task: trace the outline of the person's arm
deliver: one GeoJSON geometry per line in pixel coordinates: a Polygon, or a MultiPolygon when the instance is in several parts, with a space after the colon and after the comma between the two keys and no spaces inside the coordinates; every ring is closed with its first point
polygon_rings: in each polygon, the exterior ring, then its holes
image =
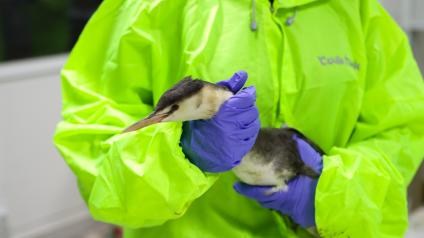
{"type": "Polygon", "coordinates": [[[167,45],[176,44],[168,32],[161,32],[157,12],[150,12],[148,1],[105,1],[90,21],[62,72],[63,112],[63,121],[59,123],[54,138],[55,144],[78,179],[78,185],[92,215],[97,220],[134,228],[158,225],[168,220],[182,216],[193,200],[204,194],[216,180],[217,175],[204,173],[186,159],[179,144],[182,131],[180,123],[163,123],[130,133],[120,134],[123,129],[151,112],[154,103],[165,89],[170,86],[166,79],[179,76],[167,72],[174,66],[171,62],[177,62],[167,45]]]}
{"type": "Polygon", "coordinates": [[[324,158],[324,169],[318,183],[315,202],[316,210],[316,223],[320,234],[325,237],[402,237],[407,227],[407,210],[406,189],[424,156],[424,83],[412,54],[407,37],[379,4],[375,1],[362,1],[363,24],[366,40],[368,64],[366,68],[367,74],[362,110],[350,142],[346,148],[333,147],[324,158]]]}

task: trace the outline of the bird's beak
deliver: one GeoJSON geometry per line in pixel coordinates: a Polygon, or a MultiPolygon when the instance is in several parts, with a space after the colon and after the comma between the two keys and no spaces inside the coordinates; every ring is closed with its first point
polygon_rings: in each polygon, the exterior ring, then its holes
{"type": "Polygon", "coordinates": [[[157,114],[154,112],[147,117],[133,124],[124,130],[122,133],[125,133],[137,130],[148,126],[154,124],[159,123],[169,115],[166,113],[157,114]]]}

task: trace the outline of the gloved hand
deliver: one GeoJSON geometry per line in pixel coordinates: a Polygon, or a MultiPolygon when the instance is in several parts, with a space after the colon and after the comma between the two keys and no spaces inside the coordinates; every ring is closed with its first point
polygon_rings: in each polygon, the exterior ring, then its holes
{"type": "MultiPolygon", "coordinates": [[[[315,208],[314,204],[315,198],[315,193],[318,180],[303,176],[297,176],[288,182],[288,190],[278,192],[268,195],[265,193],[271,188],[268,186],[253,186],[238,182],[234,185],[234,189],[241,194],[255,200],[260,203],[263,207],[272,209],[278,211],[282,214],[287,215],[292,218],[294,222],[305,228],[315,226],[315,208]]],[[[296,136],[293,136],[297,143],[298,150],[303,161],[317,172],[321,173],[323,167],[321,155],[306,142],[302,139],[296,136]]]]}
{"type": "Polygon", "coordinates": [[[190,161],[204,171],[213,172],[221,172],[229,170],[240,163],[241,159],[248,153],[254,144],[260,128],[259,116],[257,108],[255,105],[256,97],[256,91],[253,86],[245,88],[240,91],[247,79],[247,73],[243,71],[239,71],[232,76],[229,80],[219,82],[218,85],[224,86],[236,94],[223,103],[215,116],[208,120],[200,120],[185,122],[183,125],[183,132],[181,138],[181,144],[183,151],[190,161]]]}

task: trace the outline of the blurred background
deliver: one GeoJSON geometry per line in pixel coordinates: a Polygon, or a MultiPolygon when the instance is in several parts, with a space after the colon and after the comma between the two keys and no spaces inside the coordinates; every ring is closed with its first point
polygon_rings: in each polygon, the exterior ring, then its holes
{"type": "MultiPolygon", "coordinates": [[[[120,237],[119,230],[112,226],[92,221],[77,191],[75,178],[52,145],[52,137],[56,123],[60,120],[61,103],[59,73],[61,68],[66,60],[67,54],[76,41],[86,22],[102,1],[96,0],[0,0],[0,107],[2,111],[0,122],[0,238],[77,238],[120,237]]],[[[383,4],[408,34],[422,72],[424,72],[424,0],[381,0],[383,4]]],[[[422,167],[409,188],[410,226],[407,237],[424,237],[424,172],[422,167]]]]}

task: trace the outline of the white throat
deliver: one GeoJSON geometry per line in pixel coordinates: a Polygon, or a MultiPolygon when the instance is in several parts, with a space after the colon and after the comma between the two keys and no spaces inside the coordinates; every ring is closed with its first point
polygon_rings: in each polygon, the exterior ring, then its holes
{"type": "MultiPolygon", "coordinates": [[[[206,85],[197,93],[192,96],[185,99],[178,103],[178,109],[168,117],[163,120],[164,122],[169,121],[185,121],[203,119],[209,119],[213,117],[218,111],[221,105],[234,94],[227,90],[211,86],[212,85],[206,85]]],[[[170,110],[169,106],[163,110],[165,112],[170,110]]]]}

